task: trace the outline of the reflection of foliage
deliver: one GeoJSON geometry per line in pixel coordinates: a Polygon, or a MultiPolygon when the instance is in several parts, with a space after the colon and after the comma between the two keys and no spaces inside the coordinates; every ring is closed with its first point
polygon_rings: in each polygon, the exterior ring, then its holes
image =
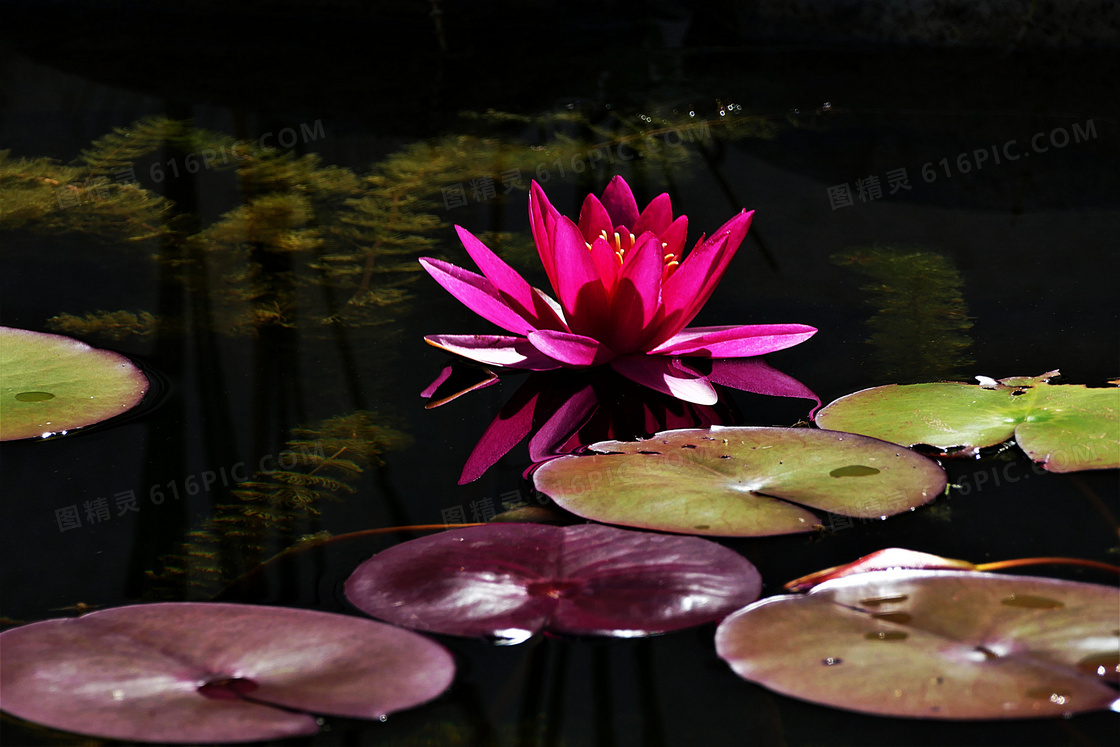
{"type": "MultiPolygon", "coordinates": [[[[323,164],[316,154],[299,155],[245,142],[165,117],[149,117],[97,139],[69,166],[47,159],[14,159],[0,150],[0,227],[55,232],[80,231],[114,241],[160,239],[162,262],[180,272],[192,292],[203,289],[210,298],[215,327],[222,332],[252,334],[266,326],[377,325],[392,321],[392,313],[410,297],[409,287],[420,269],[415,256],[437,249],[437,233],[447,228],[448,190],[459,190],[465,204],[499,203],[513,189],[526,189],[531,178],[546,183],[583,175],[603,180],[621,169],[640,168],[649,180],[669,180],[670,167],[687,162],[708,142],[721,138],[772,136],[775,127],[771,121],[722,105],[715,115],[685,107],[649,107],[643,114],[574,108],[533,116],[492,111],[463,115],[464,126],[483,134],[450,134],[409,144],[359,175],[344,167],[323,164]],[[243,201],[207,225],[160,193],[191,195],[195,180],[213,179],[215,169],[233,172],[243,201]]],[[[121,321],[107,311],[84,317],[83,333],[121,334],[121,321]]],[[[527,242],[501,235],[493,247],[501,253],[527,257],[532,249],[527,242]]],[[[56,324],[77,324],[70,318],[56,324]]]]}
{"type": "Polygon", "coordinates": [[[38,231],[59,233],[77,231],[109,238],[135,241],[159,236],[170,203],[159,197],[132,183],[111,183],[104,177],[94,175],[91,168],[60,165],[50,159],[10,159],[8,151],[0,151],[0,228],[30,228],[38,231]]]}
{"type": "Polygon", "coordinates": [[[382,453],[409,445],[408,435],[384,423],[384,419],[372,412],[362,411],[322,421],[316,428],[296,428],[284,451],[275,457],[276,468],[258,473],[231,491],[237,502],[217,506],[213,517],[205,521],[201,527],[189,532],[179,551],[165,558],[162,572],[148,574],[166,586],[185,586],[192,597],[212,596],[225,585],[260,562],[264,556],[303,540],[324,502],[338,500],[340,494],[356,492],[351,483],[369,467],[383,465],[382,453]]]}
{"type": "Polygon", "coordinates": [[[959,370],[972,362],[965,352],[972,342],[967,330],[972,326],[961,291],[963,283],[958,272],[949,258],[933,252],[889,247],[870,247],[837,254],[831,257],[836,264],[848,266],[876,281],[860,289],[868,294],[867,302],[879,310],[867,323],[873,332],[869,341],[876,348],[875,357],[882,375],[904,381],[920,381],[958,376],[959,370]]]}
{"type": "Polygon", "coordinates": [[[80,337],[100,336],[106,339],[118,341],[131,337],[137,337],[141,339],[150,339],[156,332],[160,321],[152,314],[143,310],[139,314],[121,310],[113,312],[105,311],[92,312],[81,316],[69,314],[61,314],[50,318],[47,322],[47,327],[63,334],[80,337]]]}

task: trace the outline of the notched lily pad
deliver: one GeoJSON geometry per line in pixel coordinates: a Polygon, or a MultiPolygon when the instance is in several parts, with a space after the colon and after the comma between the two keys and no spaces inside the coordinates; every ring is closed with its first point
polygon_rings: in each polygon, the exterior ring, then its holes
{"type": "Polygon", "coordinates": [[[1012,377],[996,381],[979,376],[980,383],[945,382],[875,387],[842,397],[821,410],[815,420],[821,427],[859,433],[907,446],[929,445],[949,456],[973,456],[983,447],[996,445],[1014,437],[1022,450],[1052,473],[1120,467],[1120,388],[1049,384],[1059,371],[1052,371],[1037,377],[1012,377]]]}
{"type": "Polygon", "coordinates": [[[0,708],[14,716],[53,728],[111,739],[164,743],[224,743],[256,741],[317,733],[315,713],[374,719],[431,700],[447,689],[455,673],[452,657],[442,646],[415,633],[357,617],[290,608],[210,603],[160,603],[110,609],[75,618],[49,620],[8,630],[0,634],[4,662],[0,674],[0,708]]]}
{"type": "Polygon", "coordinates": [[[93,348],[73,338],[0,326],[0,440],[12,440],[45,436],[93,424],[123,413],[138,404],[148,388],[148,379],[126,357],[110,351],[93,348]]]}
{"type": "Polygon", "coordinates": [[[630,531],[597,525],[560,527],[531,524],[493,524],[450,531],[406,542],[385,550],[363,563],[346,582],[345,593],[350,602],[370,615],[411,628],[452,635],[493,637],[505,643],[518,643],[543,630],[568,634],[631,637],[661,633],[714,621],[758,597],[762,579],[751,563],[735,552],[707,540],[630,531]]]}
{"type": "Polygon", "coordinates": [[[716,636],[717,653],[742,677],[789,696],[843,709],[888,716],[943,719],[996,719],[1056,716],[1107,709],[1120,710],[1117,691],[1105,683],[1120,683],[1120,627],[1116,588],[1051,579],[962,571],[911,571],[883,570],[835,579],[814,587],[807,594],[770,597],[735,613],[720,624],[716,636]]]}
{"type": "Polygon", "coordinates": [[[946,475],[934,461],[896,445],[850,433],[801,428],[715,427],[666,431],[638,442],[604,441],[589,447],[600,454],[562,457],[543,464],[534,474],[535,485],[563,508],[585,518],[622,525],[673,532],[719,536],[760,536],[811,531],[821,522],[806,506],[852,517],[880,519],[912,509],[933,499],[945,489],[946,475]]]}

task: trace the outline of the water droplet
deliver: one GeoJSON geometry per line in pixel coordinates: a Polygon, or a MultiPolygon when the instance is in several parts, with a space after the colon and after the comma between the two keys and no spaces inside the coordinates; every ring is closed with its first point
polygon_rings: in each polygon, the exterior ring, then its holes
{"type": "Polygon", "coordinates": [[[865,634],[865,638],[869,640],[892,641],[904,640],[904,639],[908,638],[908,634],[901,631],[873,631],[865,634]]]}
{"type": "Polygon", "coordinates": [[[837,657],[827,657],[822,660],[822,664],[826,666],[834,666],[843,663],[843,660],[837,657]]]}
{"type": "Polygon", "coordinates": [[[55,398],[56,395],[47,392],[37,391],[29,391],[16,394],[14,398],[18,401],[25,402],[37,402],[49,400],[55,398]]]}
{"type": "Polygon", "coordinates": [[[1056,600],[1038,596],[1013,594],[1001,600],[1002,604],[1009,606],[1031,609],[1055,609],[1064,607],[1064,603],[1056,600]]]}
{"type": "Polygon", "coordinates": [[[385,723],[383,722],[387,722],[387,714],[383,714],[379,716],[379,721],[385,723]]]}
{"type": "Polygon", "coordinates": [[[532,637],[532,631],[521,629],[512,628],[496,631],[492,641],[495,645],[506,646],[518,645],[532,637]]]}
{"type": "Polygon", "coordinates": [[[1092,654],[1081,659],[1076,666],[1081,672],[1098,677],[1107,678],[1114,682],[1120,682],[1120,653],[1113,651],[1092,654]]]}
{"type": "Polygon", "coordinates": [[[1071,698],[1071,693],[1067,690],[1061,688],[1051,687],[1037,687],[1026,691],[1026,697],[1034,699],[1048,701],[1056,705],[1064,705],[1068,703],[1071,698]]]}

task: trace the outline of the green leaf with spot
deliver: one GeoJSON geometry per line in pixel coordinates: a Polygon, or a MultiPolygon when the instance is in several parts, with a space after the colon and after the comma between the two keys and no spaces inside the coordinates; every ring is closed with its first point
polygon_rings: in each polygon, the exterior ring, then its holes
{"type": "Polygon", "coordinates": [[[908,446],[927,445],[938,449],[946,456],[973,456],[982,448],[1015,438],[1022,450],[1052,473],[1120,467],[1120,388],[1090,388],[1080,385],[1055,385],[1048,382],[1059,374],[1056,370],[1037,377],[1011,377],[995,382],[988,379],[977,385],[958,382],[945,382],[874,387],[840,398],[817,413],[816,422],[820,427],[858,433],[908,446]]]}
{"type": "Polygon", "coordinates": [[[986,719],[1035,718],[1120,708],[1114,684],[1120,682],[1120,628],[1115,587],[1040,578],[965,571],[895,569],[868,572],[824,582],[802,595],[773,596],[750,605],[723,620],[716,632],[716,651],[739,676],[791,697],[843,709],[887,716],[938,719],[986,719]]]}
{"type": "Polygon", "coordinates": [[[883,441],[853,434],[802,428],[716,427],[665,431],[638,442],[605,441],[590,446],[596,454],[559,457],[540,466],[534,473],[535,486],[561,507],[583,517],[602,522],[663,531],[718,536],[762,536],[811,531],[821,523],[809,507],[862,519],[880,519],[916,508],[943,492],[947,480],[937,463],[914,452],[883,441]]]}
{"type": "Polygon", "coordinates": [[[44,436],[93,424],[125,412],[140,402],[148,387],[148,379],[127,358],[114,352],[93,348],[73,338],[0,326],[0,441],[44,436]]]}

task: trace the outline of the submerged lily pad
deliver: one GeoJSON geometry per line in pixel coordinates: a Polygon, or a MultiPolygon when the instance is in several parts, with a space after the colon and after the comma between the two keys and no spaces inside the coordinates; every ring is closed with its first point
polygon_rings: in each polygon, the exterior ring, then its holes
{"type": "Polygon", "coordinates": [[[75,618],[49,620],[12,629],[0,634],[4,662],[0,675],[0,708],[12,715],[50,727],[104,738],[164,743],[245,742],[317,733],[316,713],[374,719],[433,699],[447,688],[455,674],[452,657],[442,646],[415,633],[357,617],[290,608],[208,603],[160,603],[110,609],[75,618]]]}
{"type": "Polygon", "coordinates": [[[362,564],[346,582],[345,593],[350,602],[370,615],[410,628],[462,636],[487,636],[517,643],[544,629],[559,633],[632,637],[666,632],[717,620],[759,597],[762,579],[752,564],[735,552],[707,540],[630,531],[595,525],[560,527],[531,524],[493,524],[450,531],[406,542],[381,552],[362,564]]]}
{"type": "Polygon", "coordinates": [[[894,444],[848,433],[802,428],[716,427],[665,431],[639,442],[604,441],[590,447],[599,454],[562,457],[543,464],[534,474],[535,485],[564,509],[586,518],[615,524],[682,533],[721,536],[759,536],[811,531],[821,523],[805,506],[853,517],[878,519],[910,510],[933,499],[946,488],[946,475],[934,461],[894,444]]]}
{"type": "Polygon", "coordinates": [[[1053,716],[1107,709],[1120,710],[1117,691],[1105,683],[1120,681],[1120,628],[1116,588],[1060,580],[963,571],[908,571],[884,570],[836,579],[816,586],[808,594],[771,597],[751,605],[722,621],[716,633],[716,652],[742,677],[792,697],[844,709],[888,716],[947,719],[997,719],[1053,716]]]}
{"type": "Polygon", "coordinates": [[[1058,374],[1057,370],[1037,377],[1016,377],[993,381],[985,378],[979,385],[953,382],[882,386],[860,391],[834,401],[817,414],[816,421],[821,427],[855,432],[908,446],[923,444],[937,448],[947,455],[975,456],[979,449],[1015,438],[1022,450],[1052,473],[1120,467],[1120,388],[1090,388],[1080,385],[1052,385],[1047,382],[1058,374]]]}
{"type": "Polygon", "coordinates": [[[148,379],[126,357],[110,351],[93,348],[73,338],[0,326],[0,440],[12,440],[44,436],[93,424],[123,413],[138,404],[148,388],[148,379]]]}

